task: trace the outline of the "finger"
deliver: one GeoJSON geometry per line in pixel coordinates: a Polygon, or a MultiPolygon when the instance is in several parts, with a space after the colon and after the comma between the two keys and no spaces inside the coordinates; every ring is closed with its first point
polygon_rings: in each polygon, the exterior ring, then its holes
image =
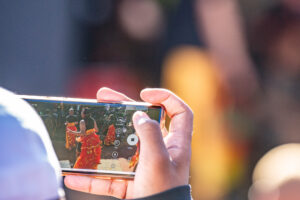
{"type": "Polygon", "coordinates": [[[81,176],[67,175],[64,180],[65,185],[69,188],[75,190],[88,193],[99,195],[113,196],[121,199],[125,198],[126,193],[127,185],[126,181],[120,180],[101,179],[84,176],[81,176]]]}
{"type": "Polygon", "coordinates": [[[100,102],[104,102],[108,101],[112,102],[129,101],[135,101],[125,95],[121,93],[111,89],[109,88],[103,87],[99,89],[97,93],[97,100],[100,102]]]}
{"type": "Polygon", "coordinates": [[[155,120],[151,120],[147,114],[143,112],[139,111],[138,111],[134,113],[133,118],[134,127],[140,139],[140,144],[141,142],[140,149],[141,147],[140,154],[140,163],[144,162],[144,166],[147,166],[149,164],[153,166],[153,162],[161,166],[162,162],[168,161],[168,153],[163,140],[162,134],[159,123],[155,120]]]}
{"type": "Polygon", "coordinates": [[[144,89],[141,93],[141,98],[145,101],[154,104],[160,104],[164,106],[168,115],[171,119],[169,128],[169,132],[164,138],[165,143],[169,153],[172,157],[172,161],[177,165],[185,168],[190,161],[191,153],[191,141],[193,129],[193,113],[189,106],[184,103],[181,99],[171,92],[165,89],[144,89]]]}
{"type": "MultiPolygon", "coordinates": [[[[144,196],[148,196],[168,189],[179,184],[175,181],[170,183],[170,173],[173,176],[178,173],[174,173],[174,168],[170,159],[170,156],[168,152],[164,143],[162,134],[159,123],[155,120],[151,120],[147,114],[140,111],[136,111],[133,116],[134,127],[140,139],[140,152],[139,163],[137,167],[135,179],[134,184],[137,183],[139,187],[135,188],[133,192],[135,198],[144,196]]],[[[127,196],[130,197],[130,191],[127,196]]]]}
{"type": "Polygon", "coordinates": [[[164,106],[168,115],[171,119],[169,131],[172,132],[177,132],[191,134],[193,129],[193,113],[192,111],[186,103],[173,93],[171,91],[164,89],[145,89],[141,91],[141,98],[145,101],[154,104],[160,104],[164,106]]]}

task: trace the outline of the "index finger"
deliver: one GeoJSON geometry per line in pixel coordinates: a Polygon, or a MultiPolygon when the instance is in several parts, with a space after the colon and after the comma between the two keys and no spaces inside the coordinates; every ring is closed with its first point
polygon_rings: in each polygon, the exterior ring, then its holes
{"type": "Polygon", "coordinates": [[[180,135],[184,134],[186,136],[191,136],[193,129],[193,113],[189,106],[182,100],[180,98],[170,91],[165,89],[159,89],[153,88],[155,89],[145,89],[141,91],[141,98],[145,101],[154,104],[160,104],[164,106],[168,115],[171,119],[171,122],[169,131],[172,133],[180,133],[180,135]]]}
{"type": "Polygon", "coordinates": [[[97,96],[98,103],[99,102],[112,102],[129,101],[135,101],[125,95],[121,93],[106,87],[103,87],[99,89],[96,96],[97,96]]]}

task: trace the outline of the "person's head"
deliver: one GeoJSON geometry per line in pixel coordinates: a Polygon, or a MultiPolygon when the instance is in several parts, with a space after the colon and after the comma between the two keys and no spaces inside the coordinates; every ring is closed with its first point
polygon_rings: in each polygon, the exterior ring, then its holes
{"type": "Polygon", "coordinates": [[[20,199],[24,200],[31,199],[59,199],[59,191],[61,184],[61,173],[59,164],[46,129],[41,119],[31,106],[8,91],[0,88],[0,133],[1,137],[0,154],[0,189],[1,187],[0,199],[20,199]]]}
{"type": "Polygon", "coordinates": [[[69,110],[69,115],[72,115],[70,116],[74,115],[74,110],[72,106],[69,110]]]}
{"type": "Polygon", "coordinates": [[[267,153],[260,159],[255,168],[253,174],[253,184],[249,191],[249,200],[295,200],[300,197],[300,189],[299,191],[300,183],[300,144],[286,144],[274,148],[267,153]]]}
{"type": "Polygon", "coordinates": [[[84,118],[91,116],[90,115],[90,109],[88,108],[83,108],[81,112],[81,117],[84,118]]]}

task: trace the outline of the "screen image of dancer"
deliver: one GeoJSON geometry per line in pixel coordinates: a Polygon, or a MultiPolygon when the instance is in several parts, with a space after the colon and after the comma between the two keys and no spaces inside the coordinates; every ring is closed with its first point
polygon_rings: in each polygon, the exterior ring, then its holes
{"type": "Polygon", "coordinates": [[[45,97],[20,95],[20,97],[27,101],[37,112],[42,119],[47,129],[57,156],[61,166],[63,174],[74,173],[89,175],[130,178],[134,177],[139,158],[139,153],[140,143],[132,122],[132,115],[137,111],[142,111],[148,114],[150,118],[159,122],[163,127],[165,112],[161,106],[152,105],[144,103],[133,102],[109,103],[102,103],[89,99],[81,99],[54,97],[45,97]]]}

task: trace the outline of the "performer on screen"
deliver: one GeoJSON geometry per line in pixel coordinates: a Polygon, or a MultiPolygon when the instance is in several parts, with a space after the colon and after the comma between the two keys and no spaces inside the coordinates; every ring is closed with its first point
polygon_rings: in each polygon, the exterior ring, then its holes
{"type": "Polygon", "coordinates": [[[132,157],[130,161],[129,168],[133,168],[135,170],[136,167],[139,159],[140,146],[140,142],[138,140],[138,143],[136,145],[137,148],[135,153],[133,157],[132,157]]]}
{"type": "Polygon", "coordinates": [[[81,113],[82,120],[80,122],[80,131],[73,131],[69,129],[70,133],[80,137],[79,141],[82,143],[81,147],[81,151],[79,156],[76,161],[73,168],[90,169],[97,169],[97,165],[100,164],[101,152],[101,141],[96,133],[97,131],[98,133],[98,128],[96,122],[90,115],[90,110],[87,108],[83,108],[82,112],[81,113]]]}
{"type": "Polygon", "coordinates": [[[69,129],[73,131],[77,131],[76,125],[78,124],[77,120],[78,120],[76,115],[74,115],[74,109],[71,107],[69,110],[69,114],[66,118],[66,123],[65,121],[66,129],[66,142],[65,147],[70,150],[76,146],[75,136],[74,134],[70,134],[68,130],[69,129]]]}
{"type": "Polygon", "coordinates": [[[114,145],[115,139],[116,139],[115,132],[115,128],[113,124],[111,124],[108,129],[106,136],[104,140],[104,144],[107,145],[114,145]]]}

